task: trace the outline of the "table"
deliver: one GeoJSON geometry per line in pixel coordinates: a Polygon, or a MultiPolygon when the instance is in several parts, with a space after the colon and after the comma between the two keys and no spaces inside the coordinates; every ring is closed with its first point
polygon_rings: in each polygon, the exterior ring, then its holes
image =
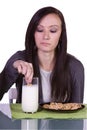
{"type": "Polygon", "coordinates": [[[17,119],[11,119],[11,113],[10,109],[9,104],[0,104],[0,130],[6,129],[13,130],[11,129],[22,130],[87,130],[87,119],[64,119],[66,120],[62,119],[23,119],[19,120],[21,119],[15,120],[17,119]]]}

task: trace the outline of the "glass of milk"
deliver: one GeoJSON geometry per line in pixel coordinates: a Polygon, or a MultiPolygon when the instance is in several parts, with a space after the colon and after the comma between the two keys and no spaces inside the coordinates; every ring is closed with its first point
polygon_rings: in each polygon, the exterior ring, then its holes
{"type": "Polygon", "coordinates": [[[38,106],[39,102],[38,104],[38,78],[37,77],[32,79],[32,83],[31,84],[27,84],[25,80],[26,79],[23,79],[22,94],[22,109],[24,112],[28,112],[33,113],[37,111],[38,109],[39,104],[38,106]]]}

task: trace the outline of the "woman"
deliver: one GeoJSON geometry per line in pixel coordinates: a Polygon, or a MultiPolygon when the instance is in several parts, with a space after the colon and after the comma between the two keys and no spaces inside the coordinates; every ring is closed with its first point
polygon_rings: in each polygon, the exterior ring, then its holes
{"type": "Polygon", "coordinates": [[[55,101],[56,102],[74,102],[81,103],[83,102],[84,86],[84,68],[81,62],[77,59],[69,54],[67,54],[67,41],[66,28],[64,19],[63,15],[60,11],[53,7],[46,7],[39,9],[34,15],[31,20],[27,29],[25,40],[25,49],[24,51],[20,51],[13,55],[8,61],[5,67],[1,73],[0,76],[0,99],[2,98],[5,92],[7,92],[10,87],[15,83],[17,88],[18,94],[17,102],[21,102],[22,81],[23,76],[24,76],[27,83],[31,83],[32,79],[32,77],[39,77],[39,95],[40,103],[47,102],[55,101]]]}

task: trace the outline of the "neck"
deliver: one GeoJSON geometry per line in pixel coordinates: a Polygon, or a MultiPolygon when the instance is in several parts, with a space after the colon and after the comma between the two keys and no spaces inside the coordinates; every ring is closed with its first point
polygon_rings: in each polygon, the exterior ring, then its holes
{"type": "Polygon", "coordinates": [[[48,53],[38,52],[39,62],[40,67],[44,70],[48,71],[52,71],[55,63],[55,54],[53,53],[48,53]]]}

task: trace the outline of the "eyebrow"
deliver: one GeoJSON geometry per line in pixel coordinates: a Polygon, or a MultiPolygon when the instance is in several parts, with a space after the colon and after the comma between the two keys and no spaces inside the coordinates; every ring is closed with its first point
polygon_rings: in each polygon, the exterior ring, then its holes
{"type": "MultiPolygon", "coordinates": [[[[48,27],[61,27],[58,25],[51,25],[48,27]]],[[[46,27],[40,24],[38,24],[38,26],[44,27],[46,27]]]]}

